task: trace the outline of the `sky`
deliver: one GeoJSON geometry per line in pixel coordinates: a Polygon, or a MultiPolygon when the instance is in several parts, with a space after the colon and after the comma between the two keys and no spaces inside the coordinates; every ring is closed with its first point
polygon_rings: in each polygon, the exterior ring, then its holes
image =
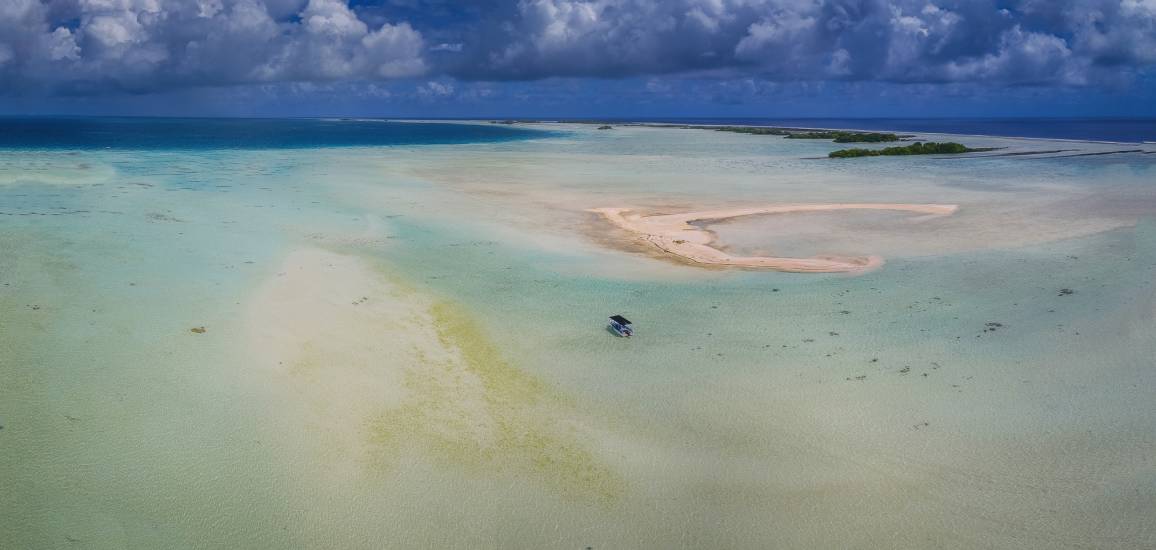
{"type": "Polygon", "coordinates": [[[0,0],[0,115],[510,117],[770,117],[1156,117],[1156,0],[477,0],[472,2],[445,0],[0,0]]]}

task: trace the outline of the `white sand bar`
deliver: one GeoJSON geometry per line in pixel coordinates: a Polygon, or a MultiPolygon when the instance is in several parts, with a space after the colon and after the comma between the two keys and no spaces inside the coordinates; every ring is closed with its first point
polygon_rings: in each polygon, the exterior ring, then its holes
{"type": "Polygon", "coordinates": [[[744,216],[841,210],[886,210],[914,212],[937,216],[950,215],[958,210],[958,205],[883,203],[842,203],[838,204],[787,204],[647,216],[633,212],[632,208],[616,207],[599,208],[591,210],[605,216],[611,223],[636,235],[666,252],[700,264],[770,269],[779,271],[824,273],[841,272],[863,272],[883,265],[883,258],[871,255],[855,257],[820,256],[808,258],[764,257],[734,256],[712,246],[717,237],[713,232],[690,224],[697,221],[716,221],[744,216]]]}

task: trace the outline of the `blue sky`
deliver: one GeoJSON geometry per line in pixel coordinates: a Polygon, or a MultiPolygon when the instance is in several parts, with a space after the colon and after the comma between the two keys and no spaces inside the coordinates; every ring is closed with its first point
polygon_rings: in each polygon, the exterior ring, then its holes
{"type": "Polygon", "coordinates": [[[1156,0],[959,0],[480,0],[473,2],[425,0],[1,0],[0,5],[0,114],[90,114],[232,116],[655,117],[1156,116],[1156,0]]]}

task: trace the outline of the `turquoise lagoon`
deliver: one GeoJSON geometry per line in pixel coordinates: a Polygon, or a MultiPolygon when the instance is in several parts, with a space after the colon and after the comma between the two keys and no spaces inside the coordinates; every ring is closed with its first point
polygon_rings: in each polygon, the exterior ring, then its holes
{"type": "MultiPolygon", "coordinates": [[[[0,548],[260,548],[505,547],[640,548],[895,547],[1136,548],[1156,545],[1156,288],[1156,172],[1152,155],[817,160],[837,144],[667,128],[536,125],[523,127],[331,121],[332,125],[388,126],[391,137],[382,143],[370,128],[341,129],[357,138],[237,149],[229,140],[194,144],[12,147],[0,151],[0,548]],[[254,295],[286,272],[286,258],[302,248],[357,259],[390,286],[441,346],[460,350],[484,390],[448,382],[398,413],[350,380],[341,399],[385,414],[351,418],[330,412],[317,388],[348,374],[337,357],[318,352],[310,379],[257,367],[249,337],[254,295]],[[586,209],[612,205],[671,211],[782,202],[928,202],[960,204],[958,215],[933,221],[897,216],[754,218],[716,225],[721,242],[737,250],[881,253],[884,268],[859,276],[702,269],[657,258],[606,227],[586,209]],[[621,341],[603,329],[604,318],[615,312],[635,320],[638,337],[621,341]],[[468,425],[498,424],[496,439],[477,442],[468,425]]],[[[1109,151],[1111,145],[968,137],[965,144],[1021,150],[1109,151]]],[[[400,364],[408,380],[439,364],[382,355],[382,378],[400,364]]],[[[373,335],[383,347],[399,337],[385,329],[373,335]]]]}

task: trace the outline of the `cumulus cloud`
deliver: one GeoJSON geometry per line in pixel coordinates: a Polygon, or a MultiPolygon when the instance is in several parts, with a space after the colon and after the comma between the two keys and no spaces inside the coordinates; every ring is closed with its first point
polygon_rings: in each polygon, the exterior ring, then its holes
{"type": "MultiPolygon", "coordinates": [[[[653,0],[476,0],[467,4],[450,0],[360,0],[351,8],[351,0],[0,0],[0,92],[96,93],[109,90],[148,91],[183,87],[306,82],[372,81],[424,76],[435,82],[535,80],[554,77],[690,77],[765,81],[866,81],[910,83],[976,83],[998,85],[1094,85],[1123,82],[1156,66],[1156,0],[653,0]]],[[[431,97],[439,95],[428,84],[423,87],[431,97]]]]}
{"type": "Polygon", "coordinates": [[[430,47],[430,51],[439,52],[449,52],[458,53],[463,50],[463,44],[459,42],[460,43],[442,43],[434,45],[430,47]]]}
{"type": "Polygon", "coordinates": [[[310,0],[296,3],[288,0],[3,0],[0,4],[0,53],[10,51],[6,61],[0,61],[0,89],[80,93],[109,90],[152,91],[171,87],[360,79],[386,79],[419,75],[427,71],[424,37],[407,22],[368,24],[343,0],[310,0]]]}
{"type": "Polygon", "coordinates": [[[472,60],[451,69],[462,77],[488,79],[530,79],[554,76],[608,77],[680,73],[755,76],[769,80],[823,79],[929,82],[981,81],[999,84],[1091,84],[1156,64],[1156,0],[1025,0],[1002,2],[991,0],[519,0],[500,17],[478,24],[492,27],[487,40],[471,46],[472,60]]]}
{"type": "Polygon", "coordinates": [[[453,84],[449,83],[434,81],[430,81],[416,88],[416,92],[419,96],[426,99],[437,98],[442,98],[453,95],[455,91],[453,84]]]}

